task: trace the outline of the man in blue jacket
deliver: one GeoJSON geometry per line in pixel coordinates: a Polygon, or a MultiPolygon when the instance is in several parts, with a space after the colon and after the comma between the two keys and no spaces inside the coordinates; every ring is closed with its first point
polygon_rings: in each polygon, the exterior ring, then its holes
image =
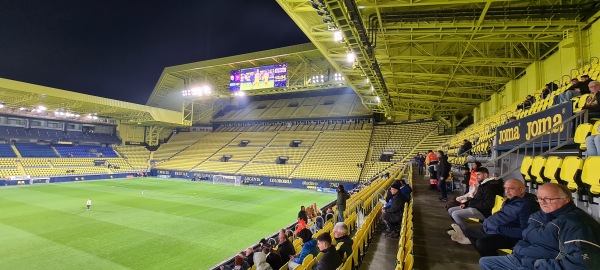
{"type": "Polygon", "coordinates": [[[600,224],[573,203],[570,190],[566,186],[552,183],[548,183],[539,187],[537,195],[542,210],[531,215],[528,222],[528,226],[522,233],[523,239],[519,241],[513,249],[513,253],[506,256],[481,257],[479,263],[482,270],[495,269],[600,269],[600,224]]]}
{"type": "Polygon", "coordinates": [[[500,210],[484,220],[483,225],[468,226],[463,233],[467,236],[465,238],[455,234],[451,239],[462,244],[468,244],[473,243],[475,247],[482,257],[491,256],[497,256],[497,249],[512,249],[521,238],[522,231],[528,226],[528,219],[531,214],[540,210],[535,195],[525,192],[525,186],[523,182],[517,179],[509,179],[504,185],[505,194],[507,199],[500,210]]]}

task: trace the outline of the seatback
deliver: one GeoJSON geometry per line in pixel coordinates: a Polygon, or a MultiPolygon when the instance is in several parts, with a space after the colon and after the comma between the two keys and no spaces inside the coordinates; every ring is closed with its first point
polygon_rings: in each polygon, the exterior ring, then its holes
{"type": "Polygon", "coordinates": [[[554,156],[549,156],[546,160],[545,168],[543,172],[542,176],[546,182],[547,181],[554,183],[558,183],[557,179],[557,172],[559,168],[561,168],[562,163],[563,161],[560,157],[554,156]]]}
{"type": "Polygon", "coordinates": [[[544,169],[546,162],[546,158],[542,156],[536,156],[533,160],[530,172],[531,177],[532,181],[534,181],[538,183],[542,183],[544,182],[542,177],[541,176],[542,170],[544,169]]]}
{"type": "Polygon", "coordinates": [[[579,125],[578,124],[576,131],[575,130],[574,141],[575,143],[580,144],[580,149],[585,149],[585,140],[586,138],[590,133],[592,126],[593,125],[588,123],[584,123],[579,125]]]}
{"type": "MultiPolygon", "coordinates": [[[[590,191],[596,191],[600,186],[600,156],[591,156],[587,157],[583,166],[581,179],[584,184],[590,185],[590,191]]],[[[596,194],[598,193],[592,192],[596,194]]]]}
{"type": "Polygon", "coordinates": [[[569,156],[564,158],[561,169],[560,176],[560,180],[567,182],[567,185],[570,190],[577,190],[578,186],[575,180],[576,175],[578,170],[581,170],[583,167],[583,160],[579,157],[573,156],[569,156]]]}
{"type": "Polygon", "coordinates": [[[529,170],[530,171],[533,159],[529,156],[525,156],[523,159],[522,164],[520,169],[520,173],[521,173],[525,181],[529,182],[531,179],[529,174],[529,170]]]}
{"type": "Polygon", "coordinates": [[[497,195],[496,195],[495,199],[495,203],[493,209],[492,207],[491,213],[493,214],[501,210],[502,207],[504,202],[506,199],[504,197],[497,195]]]}

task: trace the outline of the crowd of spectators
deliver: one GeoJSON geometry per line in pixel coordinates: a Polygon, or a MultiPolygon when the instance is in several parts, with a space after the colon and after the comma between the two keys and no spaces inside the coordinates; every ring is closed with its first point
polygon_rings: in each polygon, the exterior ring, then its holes
{"type": "MultiPolygon", "coordinates": [[[[574,204],[571,192],[566,186],[549,182],[539,186],[536,195],[526,192],[526,187],[523,181],[516,179],[504,181],[496,177],[491,177],[489,171],[478,162],[471,163],[472,170],[466,165],[462,168],[465,186],[465,194],[457,197],[446,205],[449,215],[453,222],[447,232],[450,236],[451,240],[464,245],[472,245],[481,256],[479,263],[482,269],[600,269],[600,224],[592,217],[574,204]],[[491,212],[497,202],[497,196],[506,196],[501,207],[495,213],[491,212]],[[498,254],[501,249],[512,249],[512,254],[498,254]]],[[[443,174],[437,169],[439,180],[443,178],[443,174]]],[[[440,181],[439,186],[446,186],[444,182],[440,181]]]]}

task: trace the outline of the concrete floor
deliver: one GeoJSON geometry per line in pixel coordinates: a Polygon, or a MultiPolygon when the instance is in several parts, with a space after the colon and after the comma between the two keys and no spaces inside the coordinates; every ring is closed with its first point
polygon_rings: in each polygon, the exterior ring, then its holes
{"type": "MultiPolygon", "coordinates": [[[[452,241],[446,232],[450,227],[452,221],[444,207],[446,203],[438,201],[439,192],[427,190],[429,185],[428,177],[415,174],[412,186],[414,199],[413,219],[414,225],[414,246],[413,250],[415,260],[414,269],[423,270],[447,270],[461,269],[471,270],[480,269],[478,265],[479,255],[471,245],[462,245],[452,241]]],[[[398,238],[388,238],[380,233],[376,234],[360,267],[361,270],[371,269],[394,270],[396,263],[396,256],[398,249],[398,238]]],[[[454,194],[450,193],[449,198],[460,195],[458,190],[454,194]]]]}

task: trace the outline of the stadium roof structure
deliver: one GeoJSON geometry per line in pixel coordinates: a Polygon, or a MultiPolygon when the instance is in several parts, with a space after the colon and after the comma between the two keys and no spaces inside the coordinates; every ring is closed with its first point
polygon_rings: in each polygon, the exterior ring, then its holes
{"type": "Polygon", "coordinates": [[[381,100],[380,106],[370,107],[373,111],[392,116],[415,118],[422,117],[446,118],[471,114],[473,109],[493,94],[500,91],[505,84],[523,74],[527,66],[552,54],[565,37],[579,39],[578,33],[598,17],[599,1],[585,0],[538,0],[532,1],[512,0],[285,0],[276,0],[337,71],[341,72],[359,95],[363,96],[371,94],[371,85],[381,100]],[[355,61],[348,62],[348,53],[353,53],[355,61]],[[364,84],[367,77],[370,84],[364,84]],[[338,40],[334,40],[334,35],[338,35],[338,40]]]}
{"type": "Polygon", "coordinates": [[[198,85],[204,84],[209,85],[213,90],[213,97],[229,98],[233,95],[229,92],[230,74],[232,70],[242,69],[284,63],[288,64],[287,78],[288,82],[287,87],[259,89],[244,92],[247,96],[258,95],[266,95],[337,88],[347,85],[344,81],[334,81],[315,84],[308,82],[312,76],[328,74],[335,71],[317,48],[310,43],[279,48],[215,59],[168,67],[164,69],[146,105],[172,109],[181,108],[184,100],[182,90],[198,85]]]}
{"type": "Polygon", "coordinates": [[[182,123],[182,111],[176,111],[158,108],[105,98],[37,85],[11,80],[0,78],[0,102],[7,108],[36,108],[41,105],[47,108],[48,112],[52,112],[58,110],[84,116],[88,114],[93,114],[99,117],[114,119],[118,120],[123,124],[136,124],[148,126],[154,126],[173,127],[184,126],[182,123]]]}

